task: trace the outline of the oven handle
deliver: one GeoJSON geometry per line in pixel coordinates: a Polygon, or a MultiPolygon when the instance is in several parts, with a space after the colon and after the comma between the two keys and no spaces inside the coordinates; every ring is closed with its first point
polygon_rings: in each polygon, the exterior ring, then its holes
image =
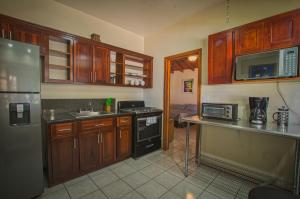
{"type": "Polygon", "coordinates": [[[155,117],[158,119],[162,116],[150,116],[148,117],[137,118],[138,121],[146,121],[148,119],[146,118],[152,117],[150,118],[155,117]]]}

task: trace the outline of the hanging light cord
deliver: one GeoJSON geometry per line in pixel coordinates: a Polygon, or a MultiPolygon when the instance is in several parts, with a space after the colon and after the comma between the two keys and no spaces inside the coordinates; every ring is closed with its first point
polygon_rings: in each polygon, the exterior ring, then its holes
{"type": "Polygon", "coordinates": [[[230,9],[230,0],[226,0],[226,17],[225,22],[227,25],[230,21],[230,11],[229,13],[230,9]]]}

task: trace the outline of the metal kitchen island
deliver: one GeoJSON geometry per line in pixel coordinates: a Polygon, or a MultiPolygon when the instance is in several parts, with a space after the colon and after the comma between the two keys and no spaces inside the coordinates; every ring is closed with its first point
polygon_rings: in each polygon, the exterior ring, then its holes
{"type": "Polygon", "coordinates": [[[190,124],[199,124],[200,128],[196,135],[196,160],[199,167],[200,163],[201,148],[202,126],[204,125],[211,126],[228,128],[238,130],[258,133],[263,134],[268,134],[272,136],[278,136],[290,138],[295,139],[296,143],[295,152],[294,171],[293,188],[293,192],[295,195],[299,195],[299,191],[300,159],[299,154],[300,156],[300,125],[290,125],[287,127],[278,127],[276,123],[268,123],[262,126],[260,125],[256,125],[249,123],[249,121],[242,120],[231,122],[233,121],[226,121],[210,119],[203,119],[198,116],[192,116],[188,117],[181,118],[181,122],[187,122],[186,133],[185,160],[185,170],[184,172],[185,176],[188,176],[188,170],[189,148],[189,138],[190,124]]]}

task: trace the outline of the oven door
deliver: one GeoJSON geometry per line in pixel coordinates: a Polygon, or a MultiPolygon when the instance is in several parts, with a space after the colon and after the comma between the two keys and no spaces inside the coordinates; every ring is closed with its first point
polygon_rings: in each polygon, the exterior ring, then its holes
{"type": "Polygon", "coordinates": [[[146,140],[150,140],[154,138],[160,137],[161,135],[162,116],[160,115],[156,116],[148,116],[137,118],[136,133],[137,131],[137,142],[141,142],[146,140]]]}

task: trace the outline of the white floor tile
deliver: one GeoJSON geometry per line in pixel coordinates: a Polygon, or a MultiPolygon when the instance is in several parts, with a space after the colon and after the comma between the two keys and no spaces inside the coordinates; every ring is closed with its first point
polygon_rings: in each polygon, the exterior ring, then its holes
{"type": "Polygon", "coordinates": [[[146,176],[139,172],[137,172],[132,174],[125,176],[127,177],[122,178],[122,180],[126,182],[128,184],[133,188],[135,189],[136,188],[144,184],[150,180],[150,178],[146,176]]]}
{"type": "Polygon", "coordinates": [[[175,175],[171,174],[167,172],[165,172],[163,173],[158,176],[154,178],[154,180],[168,189],[172,188],[173,187],[178,184],[178,183],[184,179],[183,177],[179,177],[175,175]]]}
{"type": "Polygon", "coordinates": [[[109,199],[117,199],[122,197],[123,196],[124,196],[130,192],[134,190],[128,185],[124,182],[120,180],[118,180],[113,183],[106,186],[102,188],[101,188],[105,195],[108,196],[109,199]]]}
{"type": "Polygon", "coordinates": [[[147,199],[155,199],[160,198],[163,194],[167,192],[167,189],[161,185],[156,182],[152,180],[148,182],[140,187],[135,191],[139,192],[142,195],[147,199]]]}
{"type": "Polygon", "coordinates": [[[119,178],[111,171],[106,171],[98,175],[92,177],[92,179],[97,186],[100,187],[100,188],[112,183],[118,180],[119,178]]]}
{"type": "Polygon", "coordinates": [[[69,193],[72,199],[76,199],[81,198],[81,197],[86,195],[97,190],[98,189],[94,183],[89,179],[86,179],[74,184],[66,186],[67,190],[69,193]]]}

